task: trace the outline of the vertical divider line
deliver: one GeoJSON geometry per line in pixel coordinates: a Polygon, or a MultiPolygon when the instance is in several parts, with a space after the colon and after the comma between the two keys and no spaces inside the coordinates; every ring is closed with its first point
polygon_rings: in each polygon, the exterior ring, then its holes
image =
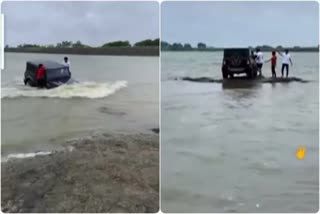
{"type": "Polygon", "coordinates": [[[160,0],[158,2],[159,7],[158,10],[159,15],[158,16],[158,25],[159,31],[158,29],[159,37],[159,69],[158,73],[159,77],[159,84],[158,88],[159,92],[158,91],[159,97],[159,120],[159,209],[158,213],[162,213],[161,207],[161,196],[162,198],[161,191],[161,155],[162,157],[161,140],[162,131],[161,122],[161,113],[162,115],[161,108],[161,101],[162,103],[161,94],[161,60],[161,31],[162,27],[161,24],[161,7],[162,1],[160,0]]]}

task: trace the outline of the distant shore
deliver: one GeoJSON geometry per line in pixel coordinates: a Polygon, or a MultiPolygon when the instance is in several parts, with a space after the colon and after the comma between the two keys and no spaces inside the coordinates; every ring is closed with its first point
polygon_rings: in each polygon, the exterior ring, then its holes
{"type": "Polygon", "coordinates": [[[159,56],[159,48],[157,47],[109,47],[107,48],[5,48],[5,52],[10,53],[34,53],[57,54],[65,54],[90,55],[106,55],[129,56],[159,56]]]}
{"type": "Polygon", "coordinates": [[[319,52],[319,45],[317,46],[287,46],[277,45],[279,46],[263,45],[255,46],[231,47],[219,47],[209,46],[204,43],[200,42],[195,46],[190,45],[192,44],[186,43],[180,43],[176,42],[174,43],[170,43],[163,41],[161,41],[161,51],[194,51],[211,52],[215,52],[224,51],[224,49],[233,48],[247,48],[252,50],[259,49],[262,51],[268,52],[275,51],[281,51],[288,50],[291,52],[319,52]]]}
{"type": "Polygon", "coordinates": [[[30,158],[14,159],[1,163],[1,206],[3,212],[25,213],[61,213],[113,213],[117,212],[126,213],[156,213],[159,209],[159,134],[110,134],[106,133],[64,143],[68,149],[51,153],[47,155],[41,155],[30,158]]]}

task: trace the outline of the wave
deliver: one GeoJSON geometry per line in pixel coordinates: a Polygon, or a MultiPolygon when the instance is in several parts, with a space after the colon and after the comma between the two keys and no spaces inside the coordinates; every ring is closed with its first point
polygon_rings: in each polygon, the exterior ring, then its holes
{"type": "MultiPolygon", "coordinates": [[[[29,158],[33,158],[37,156],[44,156],[49,155],[57,151],[61,151],[59,150],[55,150],[51,151],[42,151],[26,153],[13,153],[9,154],[5,157],[2,157],[1,161],[4,162],[6,162],[12,159],[20,159],[29,158]]],[[[64,151],[71,152],[75,149],[74,148],[73,146],[66,146],[64,149],[64,151]]]]}
{"type": "Polygon", "coordinates": [[[115,81],[117,82],[108,83],[86,82],[70,84],[63,85],[53,89],[48,90],[35,88],[22,85],[15,85],[10,87],[8,85],[1,89],[1,98],[6,98],[29,97],[36,97],[59,98],[101,98],[106,97],[113,94],[117,91],[127,86],[127,81],[115,81]]]}
{"type": "Polygon", "coordinates": [[[9,154],[7,157],[2,159],[2,162],[6,162],[11,159],[16,159],[31,158],[37,156],[49,155],[53,152],[34,152],[32,153],[21,153],[9,154]]]}

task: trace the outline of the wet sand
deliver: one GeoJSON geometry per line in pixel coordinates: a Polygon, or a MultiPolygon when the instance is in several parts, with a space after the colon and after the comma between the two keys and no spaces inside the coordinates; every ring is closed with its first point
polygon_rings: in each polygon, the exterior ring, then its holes
{"type": "Polygon", "coordinates": [[[62,151],[57,151],[45,156],[37,156],[33,158],[13,159],[2,163],[2,175],[1,192],[2,196],[1,205],[3,212],[63,212],[67,213],[84,212],[88,213],[111,212],[120,212],[124,213],[131,212],[158,212],[159,208],[159,134],[137,134],[131,135],[111,134],[102,134],[68,142],[64,145],[66,149],[62,151]]]}

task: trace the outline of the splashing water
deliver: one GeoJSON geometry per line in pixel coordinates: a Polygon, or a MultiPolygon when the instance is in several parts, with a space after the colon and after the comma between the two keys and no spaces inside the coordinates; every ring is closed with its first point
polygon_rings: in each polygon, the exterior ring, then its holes
{"type": "Polygon", "coordinates": [[[35,152],[31,153],[20,153],[10,154],[6,157],[1,159],[2,162],[6,162],[11,159],[16,159],[31,158],[36,156],[40,156],[49,155],[53,152],[35,152]]]}
{"type": "Polygon", "coordinates": [[[101,98],[106,97],[127,86],[127,81],[117,81],[112,83],[105,83],[87,82],[72,84],[63,85],[56,88],[50,90],[34,88],[26,86],[20,85],[8,86],[1,89],[1,98],[5,98],[28,97],[37,97],[60,98],[93,98],[91,99],[97,98],[101,98]]]}

